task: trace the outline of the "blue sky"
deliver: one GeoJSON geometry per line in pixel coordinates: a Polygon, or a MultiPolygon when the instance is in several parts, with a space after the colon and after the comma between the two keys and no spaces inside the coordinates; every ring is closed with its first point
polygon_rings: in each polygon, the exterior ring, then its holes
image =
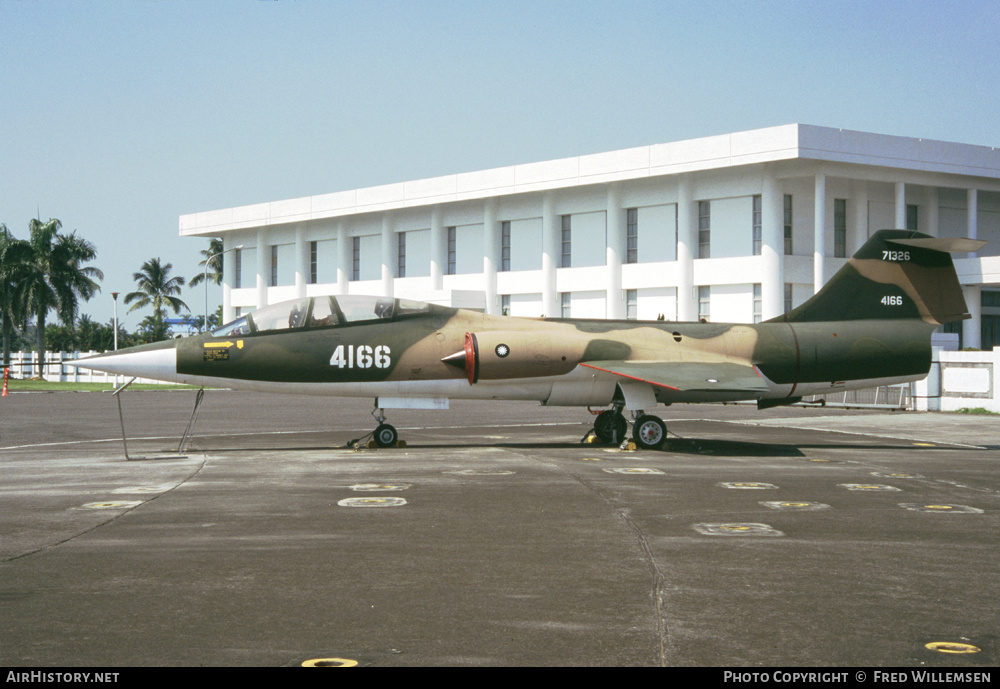
{"type": "MultiPolygon", "coordinates": [[[[353,1],[312,0],[114,1],[0,0],[0,221],[22,238],[32,217],[55,217],[96,245],[104,291],[80,310],[103,322],[112,318],[111,291],[133,291],[132,275],[146,259],[159,256],[187,279],[195,275],[205,240],[178,237],[178,215],[189,213],[796,122],[992,146],[1000,145],[996,36],[1000,34],[1000,3],[989,1],[681,1],[353,1]]],[[[201,287],[181,295],[197,314],[204,308],[201,287]]],[[[131,330],[146,314],[119,312],[131,330]]]]}

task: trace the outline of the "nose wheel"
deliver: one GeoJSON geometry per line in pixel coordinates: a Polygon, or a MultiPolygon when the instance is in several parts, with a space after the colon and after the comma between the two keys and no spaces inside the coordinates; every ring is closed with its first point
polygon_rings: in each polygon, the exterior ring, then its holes
{"type": "Polygon", "coordinates": [[[383,448],[396,447],[398,440],[398,431],[391,425],[386,423],[382,423],[375,429],[373,438],[378,446],[383,448]]]}
{"type": "Polygon", "coordinates": [[[385,422],[385,410],[376,406],[371,413],[377,422],[375,430],[366,435],[348,442],[345,447],[351,447],[358,449],[365,445],[369,448],[386,448],[405,447],[405,441],[400,441],[397,429],[393,426],[385,422]]]}

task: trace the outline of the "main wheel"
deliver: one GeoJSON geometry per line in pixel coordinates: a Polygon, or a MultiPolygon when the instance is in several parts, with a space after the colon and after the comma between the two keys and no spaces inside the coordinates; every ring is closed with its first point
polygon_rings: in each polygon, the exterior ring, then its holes
{"type": "Polygon", "coordinates": [[[613,410],[606,410],[598,415],[595,420],[594,427],[594,432],[598,439],[605,443],[619,443],[625,439],[627,428],[627,421],[623,415],[613,410]]]}
{"type": "Polygon", "coordinates": [[[658,417],[650,415],[644,415],[635,421],[633,427],[633,439],[638,447],[645,449],[655,449],[660,447],[663,443],[666,437],[666,427],[664,422],[658,417]]]}
{"type": "Polygon", "coordinates": [[[380,424],[376,429],[374,433],[374,438],[378,447],[395,447],[398,439],[398,432],[392,425],[386,424],[380,424]]]}

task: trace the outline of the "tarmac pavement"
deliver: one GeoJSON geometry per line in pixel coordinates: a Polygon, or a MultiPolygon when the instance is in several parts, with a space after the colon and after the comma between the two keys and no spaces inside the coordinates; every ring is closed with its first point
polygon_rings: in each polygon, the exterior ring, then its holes
{"type": "Polygon", "coordinates": [[[747,405],[694,405],[660,408],[672,437],[664,451],[633,452],[579,442],[593,420],[584,410],[540,407],[533,403],[453,402],[449,412],[396,412],[390,415],[407,447],[357,451],[343,446],[374,428],[368,401],[208,391],[187,452],[173,453],[190,414],[193,392],[124,393],[130,455],[149,459],[125,462],[115,399],[104,393],[18,393],[0,401],[0,663],[8,667],[246,666],[341,665],[400,666],[887,666],[988,668],[997,664],[1000,611],[1000,434],[998,417],[793,408],[759,411],[747,405]]]}

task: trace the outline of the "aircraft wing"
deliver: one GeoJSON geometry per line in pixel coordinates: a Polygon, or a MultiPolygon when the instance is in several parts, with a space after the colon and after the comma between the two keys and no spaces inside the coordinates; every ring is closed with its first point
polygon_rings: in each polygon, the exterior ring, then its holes
{"type": "Polygon", "coordinates": [[[753,365],[730,362],[721,363],[611,360],[586,362],[579,365],[630,379],[682,392],[705,391],[719,392],[760,393],[766,392],[770,389],[753,365]]]}

